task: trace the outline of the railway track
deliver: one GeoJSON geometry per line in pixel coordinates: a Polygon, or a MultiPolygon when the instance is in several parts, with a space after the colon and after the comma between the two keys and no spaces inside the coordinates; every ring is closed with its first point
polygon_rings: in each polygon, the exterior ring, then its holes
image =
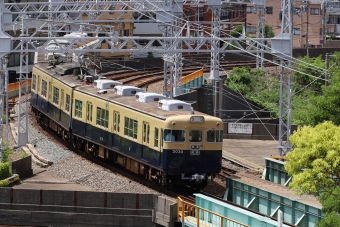
{"type": "MultiPolygon", "coordinates": [[[[164,76],[164,72],[160,71],[162,69],[152,69],[154,70],[136,71],[114,72],[102,74],[104,76],[108,79],[115,80],[121,82],[125,85],[133,86],[138,87],[143,87],[163,80],[164,76]]],[[[230,70],[236,67],[244,67],[244,66],[252,68],[256,68],[256,62],[254,61],[251,62],[247,61],[240,61],[238,62],[227,63],[223,63],[219,66],[226,70],[230,70]]],[[[187,75],[198,70],[203,67],[196,67],[198,66],[192,67],[183,69],[182,73],[187,75]]],[[[211,68],[203,66],[205,72],[209,72],[211,68]]],[[[270,63],[265,63],[265,67],[274,66],[274,64],[270,63]]]]}

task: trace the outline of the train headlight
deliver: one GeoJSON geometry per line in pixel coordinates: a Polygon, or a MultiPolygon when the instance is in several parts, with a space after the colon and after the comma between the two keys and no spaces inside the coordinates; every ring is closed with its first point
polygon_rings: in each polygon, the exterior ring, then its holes
{"type": "Polygon", "coordinates": [[[190,117],[190,122],[204,122],[204,117],[202,116],[194,116],[190,117]]]}

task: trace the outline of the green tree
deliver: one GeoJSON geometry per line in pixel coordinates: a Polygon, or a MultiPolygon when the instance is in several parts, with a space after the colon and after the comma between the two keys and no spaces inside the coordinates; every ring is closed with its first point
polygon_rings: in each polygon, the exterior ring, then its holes
{"type": "Polygon", "coordinates": [[[323,206],[322,210],[325,216],[318,225],[323,227],[330,226],[335,227],[340,226],[340,219],[338,215],[340,211],[340,127],[330,122],[324,122],[314,127],[308,126],[300,127],[290,138],[293,149],[286,157],[285,168],[288,174],[292,176],[292,181],[289,186],[299,194],[312,194],[318,197],[323,206]]]}
{"type": "MultiPolygon", "coordinates": [[[[230,31],[229,36],[236,38],[238,38],[242,35],[243,29],[242,25],[237,25],[235,28],[230,31]]],[[[228,46],[227,49],[229,50],[233,50],[237,49],[237,48],[233,46],[237,46],[236,42],[233,41],[229,43],[232,44],[228,46]]]]}
{"type": "Polygon", "coordinates": [[[277,78],[271,77],[266,76],[264,71],[260,70],[243,67],[242,68],[236,67],[229,72],[228,79],[224,82],[227,86],[243,95],[247,98],[257,103],[259,107],[274,111],[276,114],[278,111],[277,104],[279,101],[279,84],[277,78]]]}
{"type": "Polygon", "coordinates": [[[265,25],[265,38],[270,38],[274,37],[275,34],[274,33],[269,25],[265,25]]]}

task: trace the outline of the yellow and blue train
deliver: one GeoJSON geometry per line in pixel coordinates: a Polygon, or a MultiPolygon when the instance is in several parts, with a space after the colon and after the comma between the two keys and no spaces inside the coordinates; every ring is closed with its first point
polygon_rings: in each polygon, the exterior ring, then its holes
{"type": "Polygon", "coordinates": [[[193,111],[190,104],[179,100],[169,99],[162,95],[145,92],[140,88],[122,85],[118,82],[102,78],[94,81],[88,76],[83,79],[77,75],[82,70],[73,63],[62,63],[58,65],[50,65],[44,62],[35,64],[32,73],[31,100],[32,110],[36,115],[39,122],[49,127],[74,146],[103,159],[110,160],[139,175],[163,185],[173,185],[179,183],[192,184],[202,186],[206,184],[209,177],[221,171],[223,132],[223,123],[221,119],[201,113],[193,111]]]}

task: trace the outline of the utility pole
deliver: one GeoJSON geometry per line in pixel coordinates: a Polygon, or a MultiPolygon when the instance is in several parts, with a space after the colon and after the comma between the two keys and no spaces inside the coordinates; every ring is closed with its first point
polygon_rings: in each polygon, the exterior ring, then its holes
{"type": "Polygon", "coordinates": [[[306,1],[307,3],[306,2],[307,6],[307,16],[306,20],[307,18],[306,25],[306,44],[307,56],[309,56],[308,47],[309,45],[308,38],[309,22],[309,1],[306,1]]]}
{"type": "Polygon", "coordinates": [[[326,54],[326,59],[325,57],[326,65],[325,80],[325,86],[328,86],[329,82],[329,65],[331,57],[335,55],[331,55],[327,53],[326,54]]]}

